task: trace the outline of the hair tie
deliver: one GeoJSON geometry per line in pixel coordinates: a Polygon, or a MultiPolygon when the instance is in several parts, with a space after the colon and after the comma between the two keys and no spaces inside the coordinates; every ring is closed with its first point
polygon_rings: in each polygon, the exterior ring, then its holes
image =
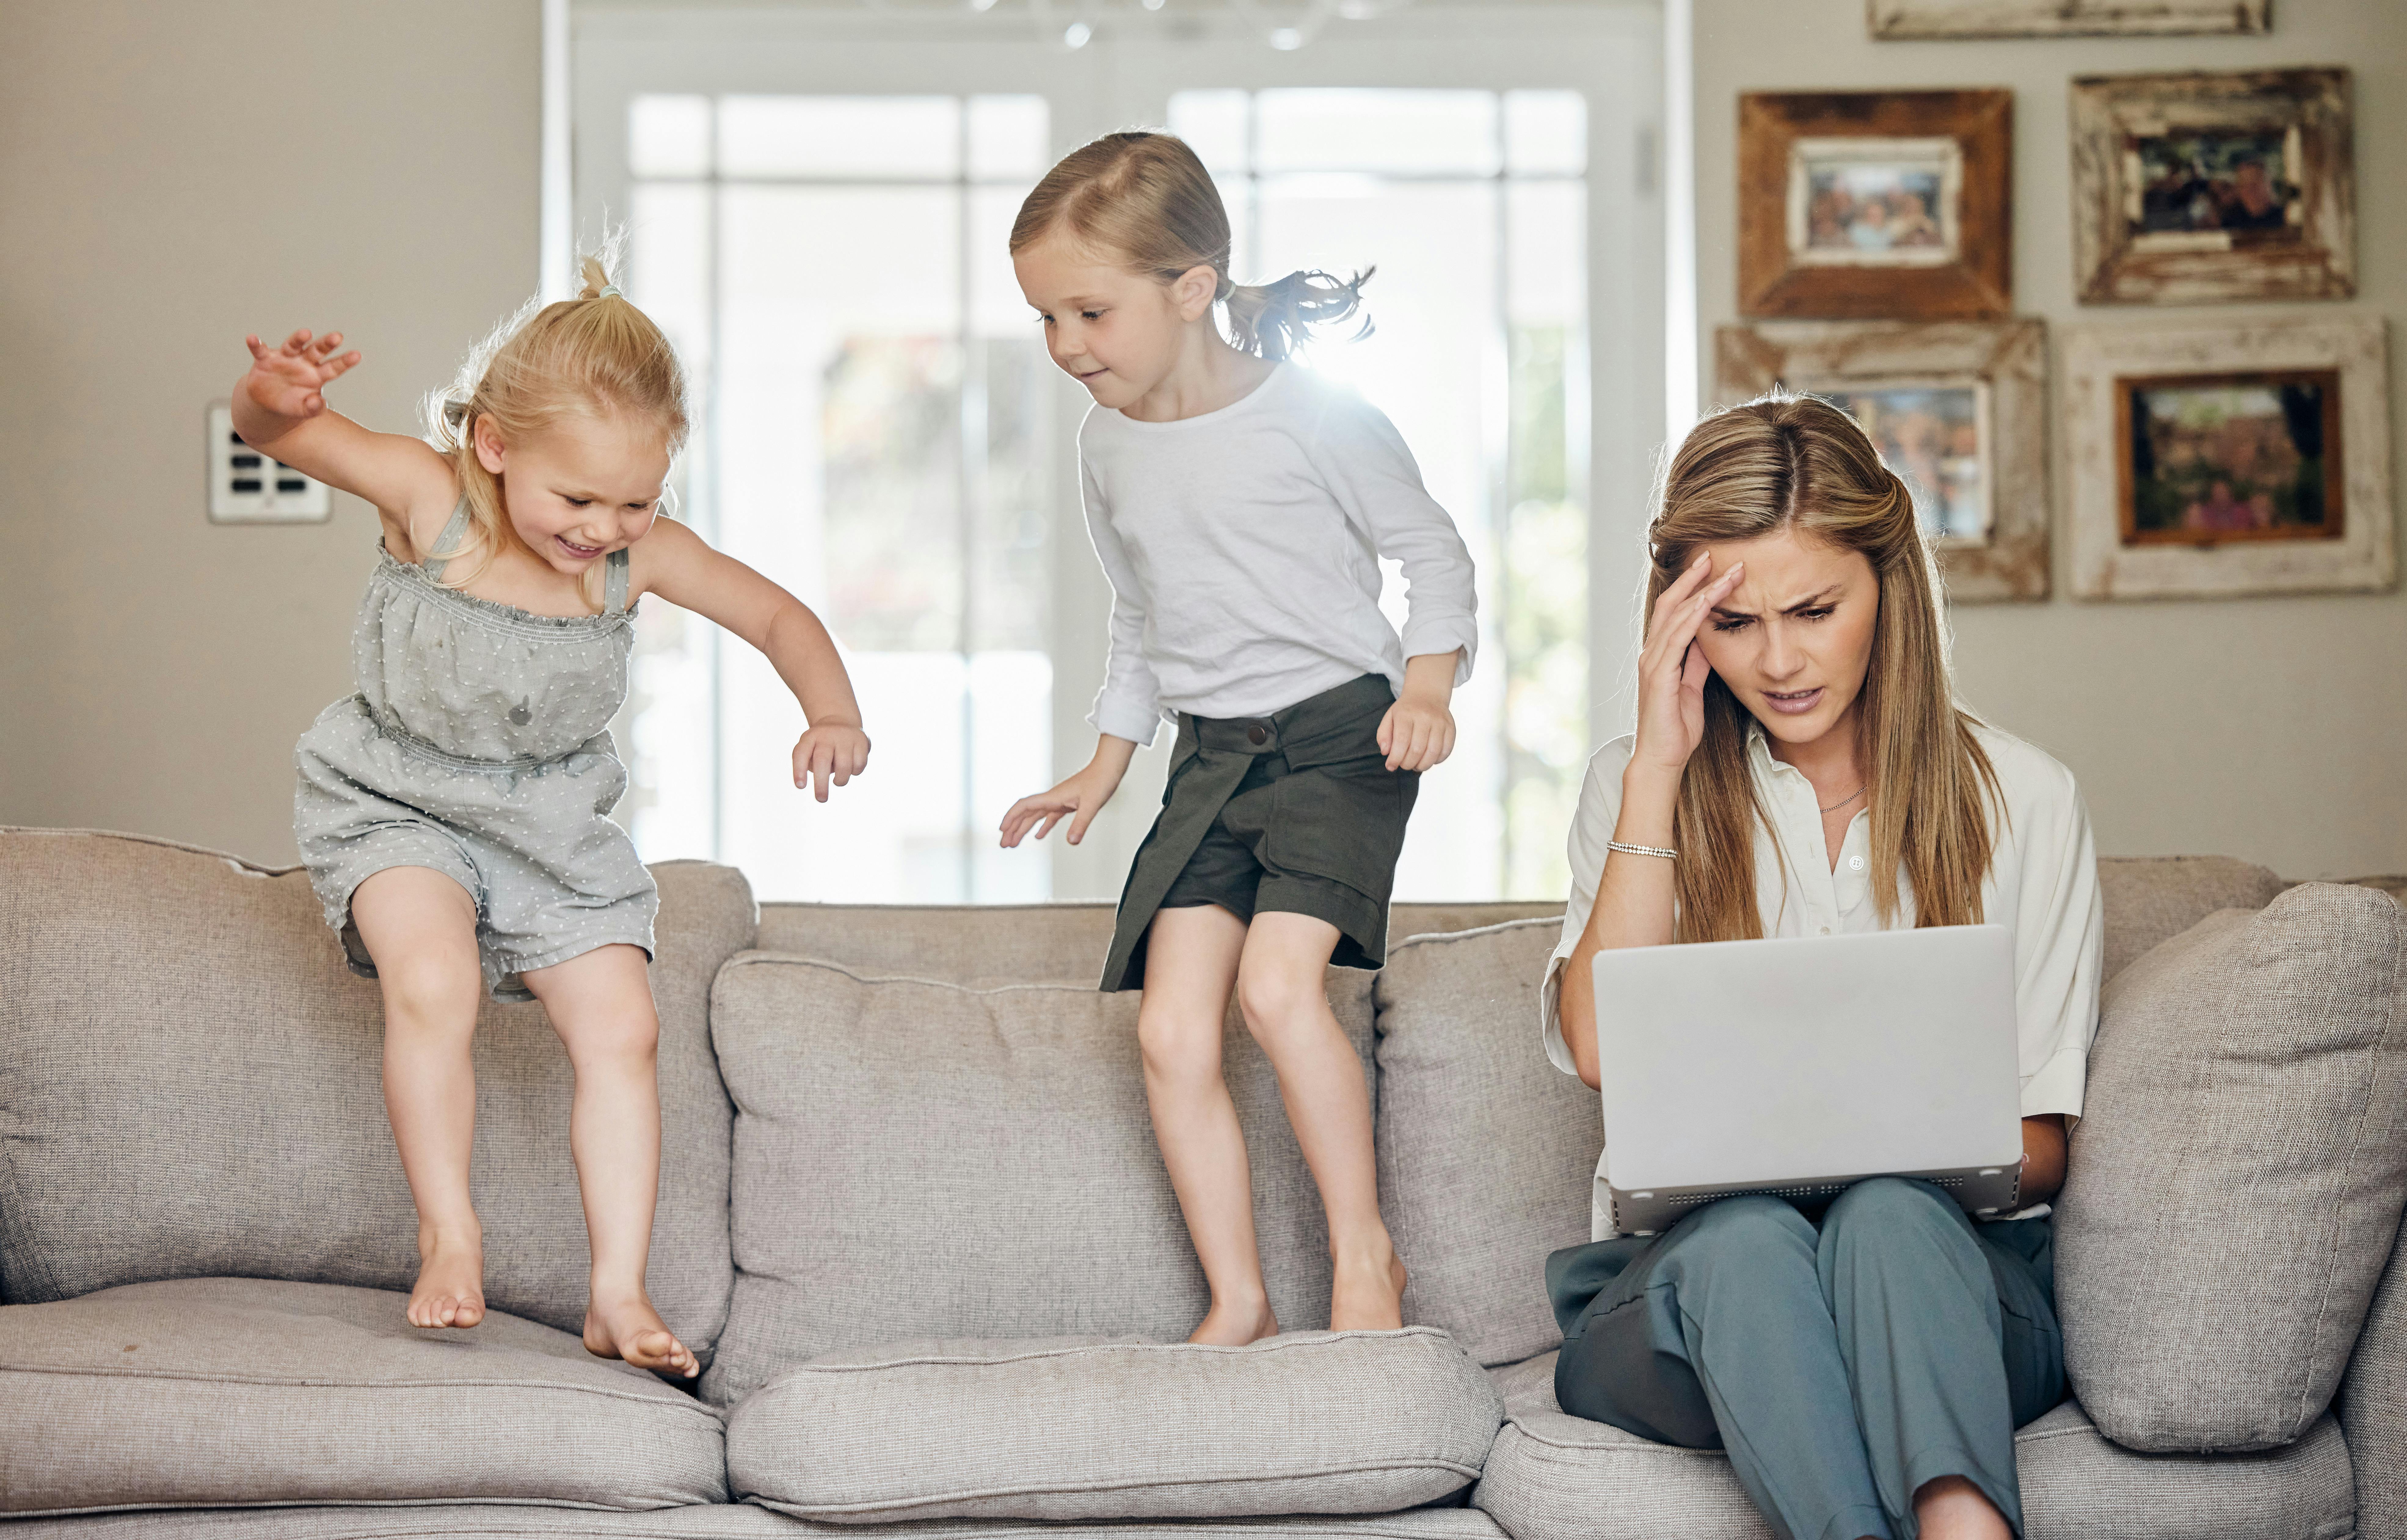
{"type": "Polygon", "coordinates": [[[614,285],[605,285],[595,297],[601,299],[617,296],[623,297],[620,289],[614,285]]]}

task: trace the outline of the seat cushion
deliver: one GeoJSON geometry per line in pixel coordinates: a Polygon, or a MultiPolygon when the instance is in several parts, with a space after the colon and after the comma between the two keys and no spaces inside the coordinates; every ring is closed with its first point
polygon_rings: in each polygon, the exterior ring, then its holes
{"type": "Polygon", "coordinates": [[[2210,918],[2136,962],[2108,987],[2057,1226],[2057,1288],[2072,1385],[2101,1431],[2135,1450],[2188,1451],[2271,1448],[2303,1435],[2326,1411],[2350,1357],[2407,1201],[2407,910],[2374,890],[2313,882],[2286,891],[2259,913],[2230,911],[2210,918]]]}
{"type": "Polygon", "coordinates": [[[729,1423],[731,1482],[740,1495],[798,1517],[851,1524],[946,1518],[1078,1520],[1383,1512],[1433,1502],[1473,1482],[1503,1415],[1502,1400],[1483,1372],[1442,1332],[1412,1327],[1399,1332],[1285,1334],[1241,1348],[1086,1341],[916,1342],[827,1357],[783,1374],[734,1409],[729,1423]]]}
{"type": "MultiPolygon", "coordinates": [[[[728,1330],[703,1388],[705,1398],[731,1406],[784,1370],[833,1351],[922,1336],[1006,1338],[1103,1335],[1177,1342],[1204,1317],[1209,1296],[1153,1137],[1135,1030],[1137,996],[1062,984],[976,989],[910,977],[869,977],[830,963],[757,952],[731,961],[717,982],[712,1017],[721,1071],[737,1106],[732,1217],[738,1279],[728,1330]]],[[[1291,1330],[1326,1325],[1331,1276],[1325,1221],[1266,1060],[1231,1013],[1223,1067],[1246,1135],[1260,1255],[1274,1309],[1291,1330]]],[[[1358,1051],[1367,1056],[1371,1033],[1370,974],[1331,969],[1330,999],[1358,1051]]]]}
{"type": "MultiPolygon", "coordinates": [[[[382,1010],[377,984],[350,975],[302,871],[259,869],[228,857],[128,836],[50,831],[0,830],[0,1297],[15,1305],[64,1300],[126,1282],[234,1275],[406,1290],[417,1274],[415,1215],[381,1099],[382,1010]]],[[[707,990],[721,962],[752,938],[752,901],[740,873],[682,861],[654,867],[662,895],[651,981],[661,1022],[658,1071],[664,1129],[661,1188],[648,1276],[652,1300],[686,1343],[706,1355],[723,1323],[733,1282],[725,1219],[731,1113],[707,1039],[707,990]]],[[[488,1300],[494,1307],[573,1333],[582,1328],[591,1260],[567,1133],[574,1073],[540,1006],[485,1005],[475,1039],[478,1097],[472,1189],[483,1224],[488,1300]]]]}
{"type": "Polygon", "coordinates": [[[1561,922],[1539,918],[1460,934],[1417,936],[1394,945],[1377,984],[1379,1089],[1377,1144],[1382,1209],[1409,1275],[1404,1319],[1446,1329],[1483,1364],[1509,1362],[1545,1351],[1561,1341],[1544,1286],[1544,1263],[1548,1252],[1589,1238],[1591,1176],[1603,1141],[1598,1094],[1550,1066],[1537,1041],[1538,990],[1561,922]]]}
{"type": "Polygon", "coordinates": [[[212,1278],[121,1286],[60,1304],[0,1306],[0,1513],[21,1515],[121,1508],[348,1503],[502,1502],[636,1510],[725,1501],[722,1424],[714,1411],[646,1372],[592,1357],[575,1336],[496,1312],[473,1331],[433,1333],[407,1325],[405,1296],[379,1290],[257,1279],[212,1278]]]}
{"type": "MultiPolygon", "coordinates": [[[[815,1523],[747,1504],[705,1505],[643,1512],[599,1512],[480,1504],[434,1507],[323,1506],[282,1509],[146,1511],[11,1522],[7,1540],[406,1540],[419,1535],[454,1540],[525,1540],[536,1536],[589,1536],[605,1540],[792,1540],[796,1536],[860,1535],[860,1528],[815,1523]]],[[[913,1540],[1507,1540],[1488,1514],[1453,1505],[1366,1516],[1297,1516],[1143,1523],[1049,1524],[1041,1521],[933,1520],[899,1532],[913,1540]]]]}
{"type": "MultiPolygon", "coordinates": [[[[2331,1418],[2321,1418],[2300,1441],[2272,1453],[2209,1456],[2144,1455],[2121,1448],[2101,1436],[2073,1402],[2068,1402],[2016,1433],[2015,1451],[2029,1540],[2194,1540],[2200,1535],[2246,1535],[2252,1540],[2341,1540],[2352,1532],[2354,1491],[2348,1449],[2331,1418]]],[[[1471,1499],[1518,1540],[1770,1540],[1771,1534],[1719,1451],[1679,1449],[1561,1412],[1552,1396],[1552,1354],[1498,1373],[1509,1412],[1471,1499]]]]}

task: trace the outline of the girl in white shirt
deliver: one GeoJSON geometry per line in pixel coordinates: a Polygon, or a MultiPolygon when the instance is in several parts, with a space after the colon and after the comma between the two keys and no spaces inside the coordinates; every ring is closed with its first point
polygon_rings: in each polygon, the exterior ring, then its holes
{"type": "Polygon", "coordinates": [[[2078,1117],[2097,1006],[2103,922],[2087,818],[2070,774],[2044,752],[1976,720],[1954,703],[1932,563],[1907,491],[1852,420],[1817,399],[1772,396],[1708,418],[1674,455],[1654,524],[1636,733],[1602,748],[1591,763],[1569,845],[1574,885],[1541,1004],[1549,1058],[1593,1087],[1614,1069],[1599,1058],[1590,962],[1604,948],[1988,922],[2014,933],[2025,1157],[2021,1213],[1977,1226],[1930,1184],[1886,1177],[1859,1184],[1816,1214],[1763,1194],[1721,1200],[1655,1237],[1615,1237],[1600,1201],[1592,1243],[1548,1259],[1548,1288],[1566,1337],[1555,1377],[1563,1408],[1665,1443],[1728,1449],[1734,1473],[1777,1533],[1811,1540],[2021,1533],[2012,1433],[2063,1396],[2046,1201],[2063,1181],[2067,1120],[2078,1117]]]}
{"type": "Polygon", "coordinates": [[[1473,563],[1386,417],[1286,360],[1314,324],[1352,315],[1361,284],[1303,272],[1258,289],[1230,282],[1230,224],[1211,178],[1185,143],[1166,134],[1121,133],[1097,140],[1057,164],[1022,206],[1010,243],[1022,292],[1043,320],[1051,357],[1096,398],[1079,436],[1088,525],[1115,593],[1106,678],[1090,719],[1101,735],[1090,763],[1048,791],[1020,800],[1002,821],[1005,847],[1064,820],[1075,844],[1163,719],[1178,723],[1163,810],[1132,866],[1102,987],[1143,990],[1138,1028],[1157,1135],[1213,1300],[1192,1341],[1239,1345],[1277,1332],[1258,1258],[1246,1145],[1220,1069],[1221,1027],[1232,993],[1272,1063],[1331,1225],[1332,1330],[1398,1328],[1404,1276],[1379,1212],[1364,1069],[1325,1001],[1325,967],[1381,965],[1393,872],[1420,773],[1446,759],[1455,742],[1449,693],[1468,677],[1476,642],[1473,563]],[[1401,639],[1378,609],[1381,556],[1401,562],[1411,610],[1401,639]],[[1231,339],[1216,325],[1215,303],[1226,302],[1231,339]]]}

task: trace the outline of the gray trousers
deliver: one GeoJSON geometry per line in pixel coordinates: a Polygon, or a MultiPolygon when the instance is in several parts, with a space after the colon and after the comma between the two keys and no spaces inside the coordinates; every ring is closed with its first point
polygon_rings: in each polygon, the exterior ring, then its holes
{"type": "Polygon", "coordinates": [[[1555,1376],[1563,1410],[1675,1447],[1727,1449],[1736,1477],[1782,1540],[1913,1540],[1912,1496],[1928,1481],[1953,1475],[1968,1478],[2023,1533],[2012,1432],[2058,1404],[2066,1390],[2053,1294],[2052,1234],[2046,1219],[1976,1225],[1933,1185],[1882,1177],[1848,1189],[1815,1219],[1785,1201],[1759,1194],[1725,1199],[1689,1215],[1659,1237],[1615,1239],[1557,1252],[1547,1260],[1548,1288],[1566,1337],[1555,1376]]]}

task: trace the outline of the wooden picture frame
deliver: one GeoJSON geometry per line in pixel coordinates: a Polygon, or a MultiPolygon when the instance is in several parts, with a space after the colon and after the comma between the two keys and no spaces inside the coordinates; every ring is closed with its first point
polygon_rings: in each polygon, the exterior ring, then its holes
{"type": "Polygon", "coordinates": [[[1982,321],[2003,318],[2011,308],[2012,93],[2001,89],[1960,91],[1745,93],[1739,103],[1739,311],[1745,317],[1982,321]]]}
{"type": "Polygon", "coordinates": [[[2081,302],[2181,304],[2239,300],[2348,298],[2356,292],[2351,78],[2345,67],[2078,78],[2071,87],[2076,283],[2081,302]]]}
{"type": "Polygon", "coordinates": [[[2046,365],[2044,327],[2037,319],[1996,322],[1772,322],[1718,328],[1716,338],[1716,399],[1727,406],[1779,387],[1829,399],[1863,421],[1888,463],[1914,491],[1933,541],[1948,598],[1964,603],[2044,600],[2050,592],[2050,527],[2046,441],[2046,365]],[[1907,435],[1933,438],[1952,425],[1953,436],[1970,439],[1976,464],[1968,477],[1954,449],[1921,449],[1907,435]],[[1882,417],[1899,412],[1915,414],[1894,428],[1882,417]]]}
{"type": "Polygon", "coordinates": [[[2069,328],[2064,333],[2062,424],[2071,484],[2068,527],[2072,592],[2085,599],[2196,597],[2386,590],[2396,582],[2386,325],[2379,317],[2069,328]]]}
{"type": "Polygon", "coordinates": [[[1867,0],[1867,31],[1874,39],[1958,39],[2092,36],[2259,35],[2270,31],[2270,0],[1867,0]]]}

